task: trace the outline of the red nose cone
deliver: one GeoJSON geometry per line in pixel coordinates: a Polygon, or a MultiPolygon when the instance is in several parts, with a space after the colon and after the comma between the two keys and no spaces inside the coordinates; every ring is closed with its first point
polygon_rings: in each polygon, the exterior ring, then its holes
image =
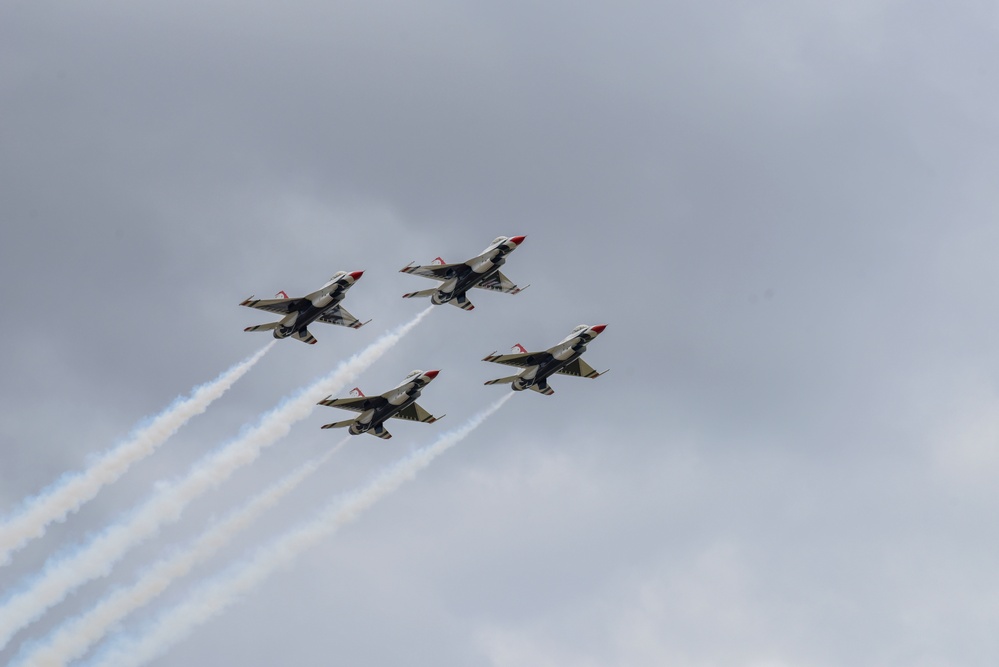
{"type": "Polygon", "coordinates": [[[431,371],[426,371],[422,374],[432,379],[436,378],[439,372],[439,370],[429,370],[431,371]]]}
{"type": "Polygon", "coordinates": [[[599,325],[595,325],[591,327],[590,326],[591,330],[597,333],[602,333],[605,328],[608,325],[602,324],[599,325]]]}
{"type": "Polygon", "coordinates": [[[359,279],[363,274],[365,272],[361,271],[354,271],[356,272],[351,272],[349,275],[355,280],[359,279]]]}
{"type": "Polygon", "coordinates": [[[524,240],[527,236],[518,236],[510,238],[510,241],[514,243],[519,246],[524,240]]]}

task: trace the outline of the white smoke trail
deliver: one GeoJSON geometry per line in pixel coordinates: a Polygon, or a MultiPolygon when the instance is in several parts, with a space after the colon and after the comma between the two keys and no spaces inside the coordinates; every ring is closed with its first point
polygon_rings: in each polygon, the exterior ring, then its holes
{"type": "Polygon", "coordinates": [[[349,435],[324,455],[308,462],[269,487],[222,520],[208,527],[199,538],[184,549],[155,563],[144,571],[133,585],[115,590],[84,613],[64,623],[47,637],[22,648],[12,665],[20,667],[62,667],[83,654],[129,614],[152,601],[174,581],[187,574],[199,563],[212,556],[268,509],[272,507],[325,463],[351,439],[349,435]]]}
{"type": "Polygon", "coordinates": [[[387,351],[426,316],[433,307],[429,307],[408,322],[385,334],[331,372],[265,414],[256,426],[196,462],[186,476],[160,486],[151,498],[122,520],[98,533],[87,544],[64,556],[50,558],[41,572],[19,591],[7,597],[0,608],[0,650],[4,647],[18,630],[37,620],[47,609],[63,600],[68,593],[86,582],[109,573],[112,567],[129,549],[156,534],[162,525],[178,520],[182,512],[191,501],[220,484],[239,468],[253,462],[263,449],[286,435],[293,424],[311,414],[319,398],[339,391],[387,351]]]}
{"type": "Polygon", "coordinates": [[[132,667],[148,662],[191,633],[193,629],[232,604],[238,597],[258,584],[276,569],[289,563],[302,551],[355,518],[363,511],[413,477],[440,455],[466,437],[501,407],[514,395],[511,391],[461,427],[444,434],[434,443],[414,452],[383,472],[366,486],[332,503],[313,520],[279,537],[257,551],[251,559],[226,570],[200,586],[183,602],[163,612],[140,637],[116,641],[96,655],[90,667],[132,667]]]}
{"type": "Polygon", "coordinates": [[[198,387],[185,398],[179,398],[146,425],[135,431],[129,439],[105,453],[86,470],[65,475],[39,494],[24,501],[20,509],[0,525],[0,566],[11,563],[11,554],[31,540],[43,536],[49,523],[64,520],[69,513],[77,511],[86,502],[94,498],[102,487],[117,480],[134,463],[150,455],[190,419],[206,410],[212,402],[219,398],[259,360],[273,346],[274,341],[252,356],[235,365],[212,381],[198,387]]]}

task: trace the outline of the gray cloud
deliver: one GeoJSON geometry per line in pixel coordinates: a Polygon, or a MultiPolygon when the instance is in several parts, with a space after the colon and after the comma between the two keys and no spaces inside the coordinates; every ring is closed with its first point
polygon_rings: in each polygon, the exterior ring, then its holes
{"type": "MultiPolygon", "coordinates": [[[[938,8],[888,3],[787,3],[503,4],[174,4],[169,7],[14,3],[1,20],[0,281],[4,286],[0,499],[8,508],[124,437],[135,424],[267,342],[240,329],[263,319],[237,305],[245,296],[309,292],[338,269],[366,271],[344,305],[371,325],[356,332],[323,326],[314,347],[285,341],[209,412],[0,573],[1,588],[11,591],[52,554],[98,530],[256,416],[422,308],[398,296],[430,283],[396,272],[408,262],[469,257],[499,234],[529,236],[503,271],[530,290],[516,296],[476,294],[474,313],[444,307],[358,381],[367,392],[389,387],[414,367],[443,369],[422,402],[458,423],[503,391],[480,383],[500,374],[479,358],[515,343],[546,348],[579,322],[610,324],[586,360],[613,372],[593,382],[562,377],[552,398],[517,395],[501,416],[336,537],[310,552],[155,664],[294,664],[431,662],[439,664],[991,665],[995,662],[994,491],[996,428],[996,174],[995,12],[970,2],[938,8]]],[[[117,568],[110,580],[86,588],[14,642],[36,637],[231,507],[329,445],[315,418],[117,568]]],[[[401,424],[390,443],[352,441],[323,479],[305,486],[246,538],[168,595],[164,605],[181,599],[189,586],[436,434],[434,426],[401,424]]]]}

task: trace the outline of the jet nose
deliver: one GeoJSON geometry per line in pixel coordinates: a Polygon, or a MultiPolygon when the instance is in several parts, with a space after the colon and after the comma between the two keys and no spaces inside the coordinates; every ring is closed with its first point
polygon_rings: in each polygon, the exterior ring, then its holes
{"type": "Polygon", "coordinates": [[[350,277],[356,281],[358,279],[362,276],[364,272],[362,271],[356,271],[349,273],[350,277]]]}
{"type": "Polygon", "coordinates": [[[510,241],[519,246],[524,240],[527,236],[516,236],[509,239],[510,241]]]}
{"type": "Polygon", "coordinates": [[[595,325],[589,328],[593,331],[598,334],[603,332],[603,331],[607,325],[605,324],[601,324],[599,325],[595,325]]]}
{"type": "Polygon", "coordinates": [[[424,372],[423,375],[432,379],[436,378],[436,377],[440,371],[438,370],[430,370],[424,372]]]}

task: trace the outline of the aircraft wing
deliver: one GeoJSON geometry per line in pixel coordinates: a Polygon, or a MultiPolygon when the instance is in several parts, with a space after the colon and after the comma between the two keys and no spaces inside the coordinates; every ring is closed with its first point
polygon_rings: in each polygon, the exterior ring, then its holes
{"type": "Polygon", "coordinates": [[[285,315],[293,311],[299,310],[299,306],[304,299],[299,298],[277,299],[253,299],[252,297],[243,301],[240,305],[259,309],[278,314],[285,315]]]}
{"type": "Polygon", "coordinates": [[[326,323],[358,329],[368,322],[363,323],[339,305],[333,308],[326,311],[319,316],[316,320],[326,323]]]}
{"type": "Polygon", "coordinates": [[[422,266],[417,266],[409,265],[399,270],[403,272],[441,281],[447,280],[449,271],[455,272],[459,273],[470,268],[464,263],[459,263],[455,264],[437,264],[422,266]]]}
{"type": "Polygon", "coordinates": [[[360,396],[334,399],[328,397],[317,404],[331,407],[336,407],[354,411],[361,412],[384,405],[388,401],[384,397],[378,396],[360,396]]]}
{"type": "Polygon", "coordinates": [[[522,290],[505,276],[503,273],[498,271],[488,279],[476,285],[474,287],[513,294],[517,294],[522,290]]]}
{"type": "Polygon", "coordinates": [[[495,354],[487,356],[482,360],[524,368],[538,365],[546,361],[552,357],[549,352],[528,352],[524,353],[503,354],[499,355],[495,354]]]}
{"type": "Polygon", "coordinates": [[[433,416],[415,402],[394,414],[392,418],[396,418],[427,423],[432,423],[440,419],[433,416]]]}
{"type": "Polygon", "coordinates": [[[556,372],[559,374],[563,374],[578,377],[595,378],[603,374],[596,371],[580,358],[571,362],[556,372]]]}

